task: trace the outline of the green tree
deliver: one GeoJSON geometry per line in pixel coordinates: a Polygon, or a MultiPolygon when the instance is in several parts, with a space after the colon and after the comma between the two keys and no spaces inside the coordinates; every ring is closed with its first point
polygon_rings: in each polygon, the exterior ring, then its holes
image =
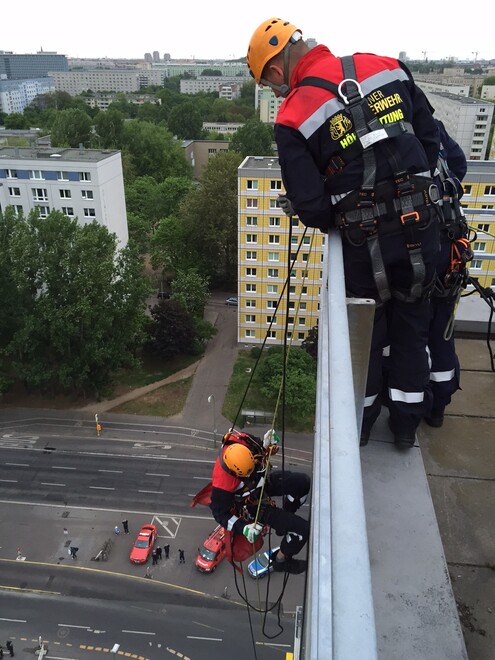
{"type": "Polygon", "coordinates": [[[170,300],[162,300],[151,310],[151,314],[154,321],[150,335],[149,349],[156,354],[165,357],[172,357],[182,354],[190,354],[193,349],[195,336],[194,323],[193,317],[184,308],[178,301],[169,299],[170,300]]]}
{"type": "Polygon", "coordinates": [[[51,129],[51,142],[53,147],[78,147],[81,143],[86,147],[90,146],[91,139],[92,123],[88,115],[85,111],[78,109],[60,110],[56,116],[51,129]]]}
{"type": "Polygon", "coordinates": [[[240,128],[236,132],[233,136],[231,142],[231,149],[235,150],[244,157],[249,156],[270,156],[274,155],[272,145],[274,138],[273,133],[273,129],[268,125],[255,118],[249,120],[240,128]]]}
{"type": "Polygon", "coordinates": [[[133,121],[124,124],[122,141],[124,150],[129,154],[131,163],[136,176],[150,176],[161,182],[169,176],[184,176],[192,179],[192,170],[185,157],[179,142],[173,139],[172,135],[164,128],[149,122],[133,121]]]}
{"type": "Polygon", "coordinates": [[[10,113],[12,114],[6,115],[4,123],[5,127],[12,130],[26,129],[30,128],[24,115],[20,113],[10,113]]]}
{"type": "Polygon", "coordinates": [[[315,325],[310,329],[300,347],[307,352],[314,360],[317,360],[318,348],[318,325],[315,325]]]}
{"type": "Polygon", "coordinates": [[[125,117],[119,110],[110,106],[108,110],[97,114],[95,118],[95,128],[99,146],[104,149],[120,149],[122,144],[122,135],[125,117]]]}
{"type": "Polygon", "coordinates": [[[45,220],[33,211],[27,219],[17,222],[10,241],[9,250],[13,265],[12,276],[17,288],[21,322],[5,350],[12,362],[12,369],[29,388],[44,391],[99,395],[107,388],[116,369],[134,362],[134,355],[145,339],[145,302],[151,288],[142,275],[143,264],[132,247],[117,251],[117,238],[104,227],[95,223],[82,226],[58,212],[52,212],[45,220]]]}
{"type": "Polygon", "coordinates": [[[186,271],[181,271],[177,272],[172,283],[172,294],[171,299],[176,300],[194,317],[202,317],[206,303],[209,297],[209,283],[207,278],[192,270],[186,271]]]}
{"type": "Polygon", "coordinates": [[[167,123],[170,131],[179,138],[186,139],[201,139],[203,136],[203,128],[202,130],[203,117],[194,100],[188,100],[173,108],[169,114],[167,123]]]}

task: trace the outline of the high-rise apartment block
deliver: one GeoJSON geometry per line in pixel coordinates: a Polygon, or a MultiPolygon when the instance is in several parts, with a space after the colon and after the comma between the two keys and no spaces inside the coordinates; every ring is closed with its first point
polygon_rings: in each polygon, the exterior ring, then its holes
{"type": "Polygon", "coordinates": [[[121,248],[127,244],[128,234],[121,155],[120,151],[76,149],[72,148],[32,148],[0,147],[0,211],[4,212],[7,206],[13,206],[16,212],[27,216],[32,209],[37,208],[42,219],[54,210],[60,211],[70,218],[77,219],[80,224],[87,224],[94,221],[106,226],[110,233],[115,233],[121,248]]]}
{"type": "Polygon", "coordinates": [[[26,79],[47,77],[50,71],[69,71],[68,62],[66,56],[55,53],[19,54],[15,54],[8,52],[0,51],[0,79],[12,80],[13,79],[26,79]]]}
{"type": "MultiPolygon", "coordinates": [[[[318,323],[323,251],[326,236],[318,230],[306,228],[293,216],[291,224],[278,205],[278,196],[284,192],[280,168],[275,157],[245,157],[238,170],[238,342],[246,344],[260,344],[267,338],[267,344],[279,344],[283,341],[286,315],[289,321],[288,339],[295,345],[300,345],[311,328],[318,323]],[[287,311],[287,297],[286,282],[289,286],[290,296],[287,311]]],[[[468,223],[478,234],[473,244],[474,257],[469,266],[471,275],[484,287],[495,287],[495,161],[469,161],[467,174],[463,183],[465,192],[462,202],[468,223]]],[[[459,311],[463,310],[460,300],[459,311]]]]}

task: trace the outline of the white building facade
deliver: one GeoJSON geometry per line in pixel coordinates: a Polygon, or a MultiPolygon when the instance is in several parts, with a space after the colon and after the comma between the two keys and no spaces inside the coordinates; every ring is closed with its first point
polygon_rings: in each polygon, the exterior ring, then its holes
{"type": "Polygon", "coordinates": [[[55,91],[55,87],[53,79],[49,77],[34,79],[4,80],[0,80],[0,111],[6,114],[19,113],[23,113],[24,109],[29,106],[34,99],[39,95],[51,93],[55,91]]]}
{"type": "Polygon", "coordinates": [[[83,225],[95,221],[107,227],[109,233],[115,233],[121,248],[128,243],[128,231],[121,155],[120,151],[61,148],[32,148],[0,147],[0,211],[4,212],[7,206],[13,206],[16,212],[27,216],[32,209],[37,208],[41,217],[47,217],[51,211],[58,210],[83,225]]]}

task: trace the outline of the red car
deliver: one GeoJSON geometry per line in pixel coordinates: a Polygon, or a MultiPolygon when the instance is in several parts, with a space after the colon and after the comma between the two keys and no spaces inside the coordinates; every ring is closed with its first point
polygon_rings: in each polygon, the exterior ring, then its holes
{"type": "Polygon", "coordinates": [[[130,554],[130,562],[137,564],[141,564],[146,563],[147,560],[152,551],[157,535],[157,529],[155,525],[148,524],[143,526],[136,538],[130,554]]]}

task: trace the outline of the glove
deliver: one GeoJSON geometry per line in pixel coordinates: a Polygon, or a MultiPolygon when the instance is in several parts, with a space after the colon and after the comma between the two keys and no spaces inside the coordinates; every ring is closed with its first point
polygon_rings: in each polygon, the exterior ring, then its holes
{"type": "Polygon", "coordinates": [[[263,526],[258,523],[251,523],[244,526],[243,534],[247,539],[249,543],[254,543],[258,537],[262,533],[263,526]]]}
{"type": "Polygon", "coordinates": [[[263,437],[263,445],[265,449],[272,447],[277,447],[280,441],[280,440],[276,432],[272,429],[268,430],[263,437]]]}
{"type": "Polygon", "coordinates": [[[291,216],[296,215],[296,213],[294,209],[290,200],[285,196],[279,196],[278,199],[278,204],[285,214],[290,217],[291,216]]]}

